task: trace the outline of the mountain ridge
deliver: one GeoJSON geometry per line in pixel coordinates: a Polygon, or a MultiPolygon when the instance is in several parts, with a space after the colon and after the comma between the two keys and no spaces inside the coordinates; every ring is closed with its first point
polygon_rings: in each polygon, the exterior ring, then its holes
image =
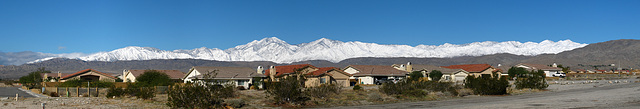
{"type": "MultiPolygon", "coordinates": [[[[561,40],[556,42],[548,40],[541,41],[540,43],[530,42],[525,43],[514,41],[497,42],[491,41],[477,42],[459,45],[446,43],[441,45],[419,45],[415,46],[403,45],[385,45],[374,43],[368,43],[356,41],[345,42],[323,38],[311,42],[298,44],[290,44],[275,37],[270,37],[259,40],[254,40],[244,45],[240,45],[224,50],[216,48],[208,48],[204,47],[188,50],[184,49],[174,50],[162,50],[151,47],[146,47],[130,46],[106,52],[100,52],[85,56],[69,59],[78,59],[86,61],[112,61],[135,60],[168,59],[196,59],[226,61],[270,61],[278,63],[291,63],[309,60],[325,60],[336,63],[346,59],[364,57],[406,57],[429,58],[440,58],[466,56],[478,56],[505,53],[533,56],[546,53],[556,53],[586,46],[587,44],[576,43],[570,40],[561,40]]],[[[47,58],[39,59],[27,63],[34,63],[52,59],[52,56],[47,58]]]]}

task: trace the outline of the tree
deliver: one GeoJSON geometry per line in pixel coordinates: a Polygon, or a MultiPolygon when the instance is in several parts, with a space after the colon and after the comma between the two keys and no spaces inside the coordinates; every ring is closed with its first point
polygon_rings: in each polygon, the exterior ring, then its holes
{"type": "Polygon", "coordinates": [[[561,64],[556,66],[559,68],[561,68],[563,72],[568,73],[570,71],[570,67],[566,66],[568,67],[563,67],[563,65],[561,64]]]}
{"type": "Polygon", "coordinates": [[[509,83],[507,79],[505,78],[496,78],[500,76],[499,75],[495,73],[493,73],[493,77],[489,76],[482,76],[477,78],[473,76],[467,76],[467,80],[465,82],[465,87],[470,88],[477,94],[488,95],[500,95],[505,94],[507,93],[506,89],[509,87],[509,83]]]}
{"type": "Polygon", "coordinates": [[[508,71],[509,78],[510,77],[519,77],[520,75],[528,73],[528,72],[525,68],[519,67],[511,67],[508,71]]]}
{"type": "Polygon", "coordinates": [[[38,70],[34,72],[29,73],[28,75],[24,76],[19,79],[19,83],[21,83],[28,87],[29,88],[37,88],[41,87],[40,83],[43,81],[43,77],[39,74],[45,73],[49,73],[52,71],[48,71],[43,67],[39,68],[38,69],[38,70]]]}
{"type": "Polygon", "coordinates": [[[137,84],[143,87],[158,86],[165,86],[172,85],[173,83],[171,79],[167,74],[154,70],[146,70],[145,72],[138,77],[136,79],[136,84],[137,84]]]}
{"type": "Polygon", "coordinates": [[[442,75],[443,75],[441,71],[437,70],[433,70],[429,73],[429,77],[434,81],[439,81],[441,79],[442,75]]]}
{"type": "Polygon", "coordinates": [[[407,79],[410,81],[416,81],[420,80],[420,78],[424,77],[421,71],[415,71],[413,72],[412,72],[408,75],[411,76],[407,79]]]}

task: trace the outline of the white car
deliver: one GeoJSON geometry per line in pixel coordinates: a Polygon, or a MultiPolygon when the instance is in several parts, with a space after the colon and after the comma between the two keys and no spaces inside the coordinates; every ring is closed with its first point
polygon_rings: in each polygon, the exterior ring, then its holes
{"type": "Polygon", "coordinates": [[[556,73],[551,76],[558,77],[565,77],[566,75],[562,73],[556,72],[558,73],[556,73]]]}

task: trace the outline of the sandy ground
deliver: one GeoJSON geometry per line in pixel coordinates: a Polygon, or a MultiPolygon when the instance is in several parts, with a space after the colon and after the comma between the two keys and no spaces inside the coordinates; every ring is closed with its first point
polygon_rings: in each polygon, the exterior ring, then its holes
{"type": "Polygon", "coordinates": [[[453,99],[438,101],[428,101],[401,103],[377,105],[354,106],[346,107],[333,107],[336,108],[357,108],[386,109],[390,108],[394,109],[399,108],[430,108],[453,109],[469,108],[470,109],[484,109],[507,108],[511,109],[528,108],[596,108],[623,108],[636,109],[640,108],[640,83],[634,83],[639,80],[634,78],[635,79],[623,79],[616,83],[615,80],[600,80],[591,82],[583,82],[586,80],[576,81],[559,81],[556,85],[554,80],[549,82],[555,83],[548,86],[550,91],[506,96],[471,96],[453,99]]]}
{"type": "MultiPolygon", "coordinates": [[[[2,98],[0,101],[0,109],[35,109],[42,108],[42,103],[45,103],[45,107],[49,109],[65,109],[69,108],[78,109],[119,109],[123,108],[130,109],[170,109],[162,102],[158,102],[154,100],[144,100],[132,98],[122,98],[110,99],[103,97],[74,97],[70,98],[64,97],[43,97],[39,98],[24,98],[17,101],[12,99],[8,99],[2,98]]],[[[163,96],[166,100],[166,95],[157,95],[156,98],[161,100],[163,96]]]]}

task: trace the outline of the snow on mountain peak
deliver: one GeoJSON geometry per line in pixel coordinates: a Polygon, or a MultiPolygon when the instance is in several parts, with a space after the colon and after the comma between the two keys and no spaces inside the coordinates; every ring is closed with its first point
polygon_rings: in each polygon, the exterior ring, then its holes
{"type": "MultiPolygon", "coordinates": [[[[587,44],[576,43],[570,40],[561,40],[557,42],[546,40],[539,43],[533,42],[527,42],[523,43],[515,41],[495,42],[491,41],[477,42],[459,45],[447,43],[440,45],[419,45],[414,47],[406,45],[382,45],[374,43],[355,42],[344,42],[323,38],[311,42],[294,45],[289,44],[275,37],[270,37],[259,40],[255,40],[249,43],[224,50],[216,48],[209,48],[203,47],[190,50],[178,50],[168,51],[150,47],[146,47],[130,46],[107,52],[101,52],[79,57],[66,57],[88,61],[107,61],[130,60],[169,59],[197,59],[227,61],[271,61],[279,63],[288,63],[309,60],[327,60],[333,62],[338,62],[345,59],[360,57],[407,57],[436,58],[466,56],[478,56],[502,53],[507,53],[519,55],[536,55],[548,53],[558,53],[586,46],[587,44]]],[[[54,58],[50,57],[44,59],[39,59],[33,62],[43,61],[54,58]]]]}

